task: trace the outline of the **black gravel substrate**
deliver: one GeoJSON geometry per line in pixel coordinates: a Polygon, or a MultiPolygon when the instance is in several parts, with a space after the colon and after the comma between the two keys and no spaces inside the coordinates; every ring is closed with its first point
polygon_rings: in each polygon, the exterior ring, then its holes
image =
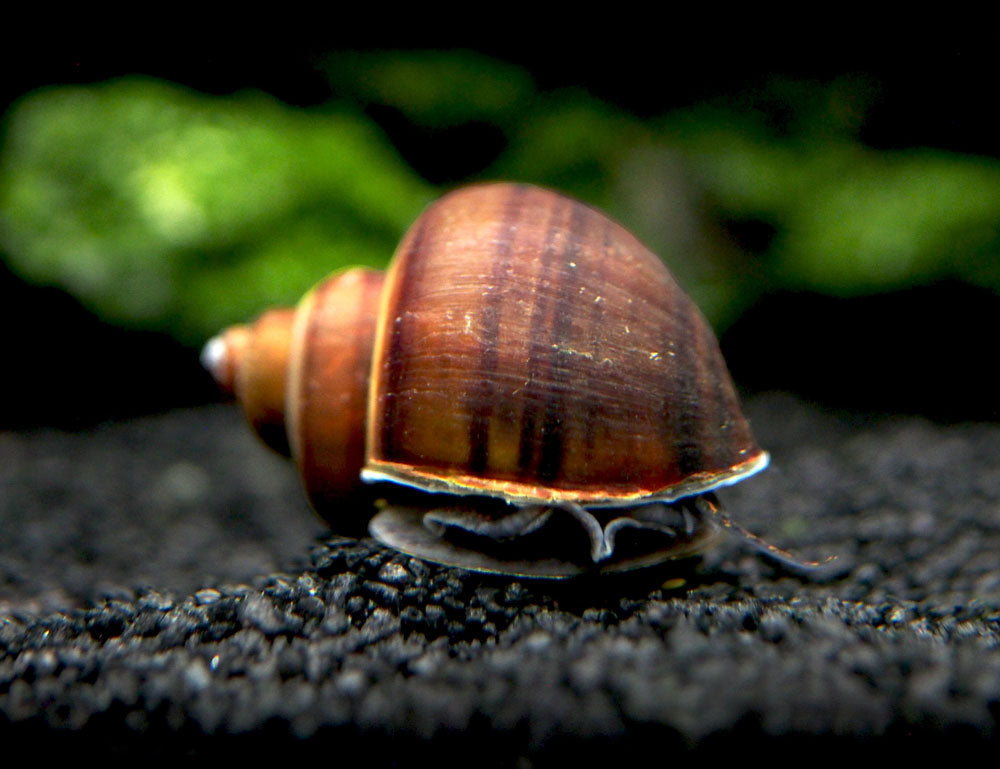
{"type": "Polygon", "coordinates": [[[1000,698],[1000,425],[941,425],[913,417],[833,416],[786,395],[752,398],[747,408],[760,442],[772,452],[772,468],[720,495],[735,519],[805,558],[839,557],[812,578],[791,574],[729,540],[700,559],[621,577],[552,583],[507,580],[424,564],[366,542],[332,536],[308,510],[291,469],[256,445],[232,408],[212,407],[110,425],[85,433],[9,433],[0,435],[0,737],[4,746],[43,745],[49,752],[94,750],[108,756],[149,753],[215,759],[322,756],[334,761],[360,754],[371,766],[432,758],[440,765],[524,766],[621,760],[649,750],[674,763],[726,756],[891,759],[970,750],[996,741],[1000,698]]]}

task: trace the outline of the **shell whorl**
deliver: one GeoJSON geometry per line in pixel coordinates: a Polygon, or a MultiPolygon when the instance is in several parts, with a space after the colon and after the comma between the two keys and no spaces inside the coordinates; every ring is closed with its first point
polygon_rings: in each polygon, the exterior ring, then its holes
{"type": "Polygon", "coordinates": [[[399,246],[384,288],[376,335],[368,409],[366,480],[388,479],[430,490],[486,494],[523,502],[571,500],[590,505],[632,504],[645,499],[674,499],[734,482],[765,467],[768,457],[754,442],[712,330],[657,257],[606,215],[560,194],[525,185],[495,184],[462,189],[440,199],[423,213],[399,246]]]}
{"type": "Polygon", "coordinates": [[[297,309],[291,337],[291,349],[285,409],[289,444],[312,504],[319,511],[329,510],[341,499],[366,492],[360,474],[364,459],[366,411],[373,339],[385,273],[365,268],[355,268],[335,274],[315,287],[302,301],[297,309]]]}

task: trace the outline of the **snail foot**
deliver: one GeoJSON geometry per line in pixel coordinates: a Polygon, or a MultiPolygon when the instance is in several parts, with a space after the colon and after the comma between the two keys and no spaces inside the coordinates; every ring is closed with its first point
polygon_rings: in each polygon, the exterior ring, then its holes
{"type": "Polygon", "coordinates": [[[369,524],[370,533],[383,544],[425,560],[476,571],[525,577],[560,579],[586,574],[628,571],[698,554],[715,542],[720,532],[713,519],[703,517],[684,503],[643,505],[625,509],[587,510],[574,503],[518,508],[496,500],[477,500],[437,507],[386,504],[369,524]]]}

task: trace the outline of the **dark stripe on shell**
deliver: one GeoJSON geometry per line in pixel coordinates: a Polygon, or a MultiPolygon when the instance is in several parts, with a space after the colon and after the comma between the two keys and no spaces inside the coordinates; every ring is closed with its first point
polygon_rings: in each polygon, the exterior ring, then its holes
{"type": "Polygon", "coordinates": [[[387,307],[387,317],[381,321],[392,323],[391,335],[383,366],[386,383],[382,390],[385,400],[380,405],[382,412],[381,434],[383,458],[396,459],[398,448],[402,443],[401,439],[406,430],[404,406],[400,399],[407,367],[404,357],[409,344],[406,316],[400,312],[401,308],[409,305],[408,293],[419,280],[423,260],[419,258],[433,208],[419,218],[409,250],[401,256],[403,271],[396,281],[395,293],[387,307]]]}
{"type": "Polygon", "coordinates": [[[702,470],[703,463],[698,431],[700,417],[699,368],[697,331],[700,324],[692,316],[691,307],[679,287],[672,283],[672,294],[667,301],[671,311],[670,315],[676,319],[676,353],[672,386],[668,390],[668,399],[664,404],[665,435],[672,437],[677,468],[682,478],[702,470]]]}
{"type": "Polygon", "coordinates": [[[713,429],[710,422],[714,409],[714,393],[710,393],[709,379],[710,375],[706,368],[705,351],[705,333],[708,329],[693,304],[685,301],[685,317],[688,330],[691,335],[692,364],[689,370],[691,379],[690,391],[693,397],[688,412],[690,424],[690,441],[685,444],[685,450],[681,459],[681,468],[684,473],[694,473],[709,469],[711,464],[711,447],[706,444],[706,430],[713,429]]]}
{"type": "MultiPolygon", "coordinates": [[[[590,298],[591,304],[589,327],[587,333],[593,353],[598,358],[602,357],[602,344],[606,336],[606,331],[603,326],[606,300],[596,301],[597,296],[590,298]]],[[[587,453],[584,460],[589,467],[591,460],[591,453],[595,444],[595,429],[598,423],[599,405],[597,399],[588,399],[584,427],[584,446],[587,453]]],[[[602,250],[600,258],[596,260],[595,267],[597,273],[595,285],[604,285],[605,279],[604,265],[611,260],[608,258],[611,248],[610,229],[612,224],[610,218],[598,217],[601,227],[602,250]]]]}
{"type": "MultiPolygon", "coordinates": [[[[549,305],[546,292],[536,290],[531,314],[528,371],[528,381],[524,393],[525,408],[521,418],[521,427],[519,441],[518,467],[521,477],[530,479],[535,460],[536,428],[539,417],[538,401],[541,394],[542,360],[545,343],[550,337],[547,326],[549,319],[549,305]]],[[[550,276],[550,264],[555,255],[554,240],[559,230],[558,225],[564,205],[573,203],[560,198],[554,202],[540,258],[541,262],[537,281],[540,286],[550,276]]]]}
{"type": "Polygon", "coordinates": [[[562,260],[563,264],[557,272],[562,281],[554,287],[555,305],[553,316],[548,378],[550,384],[543,414],[538,478],[549,483],[559,476],[564,456],[565,422],[570,372],[560,361],[562,343],[567,341],[571,331],[575,305],[579,302],[579,294],[568,284],[573,272],[568,263],[578,261],[590,209],[580,204],[573,204],[562,260]]]}
{"type": "Polygon", "coordinates": [[[520,204],[528,188],[521,184],[513,188],[504,209],[497,237],[498,248],[493,263],[493,268],[489,290],[484,299],[480,315],[481,342],[479,368],[481,379],[470,403],[472,412],[470,417],[468,471],[479,476],[486,471],[489,461],[489,426],[496,402],[496,387],[493,376],[497,368],[501,316],[512,246],[516,231],[520,204]]]}
{"type": "Polygon", "coordinates": [[[704,366],[704,394],[705,402],[704,411],[705,427],[709,428],[702,441],[703,451],[706,455],[703,461],[715,470],[733,465],[733,447],[731,443],[732,437],[722,426],[727,423],[727,408],[726,399],[720,376],[719,367],[721,363],[714,354],[714,339],[706,335],[699,347],[699,354],[704,366]]]}

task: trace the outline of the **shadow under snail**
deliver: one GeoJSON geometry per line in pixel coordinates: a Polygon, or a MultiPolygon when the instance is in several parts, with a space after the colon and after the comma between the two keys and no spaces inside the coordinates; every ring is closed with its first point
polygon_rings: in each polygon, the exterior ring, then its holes
{"type": "Polygon", "coordinates": [[[711,492],[765,469],[769,456],[755,443],[711,328],[656,255],[603,213],[555,192],[527,185],[491,184],[458,189],[429,206],[402,239],[387,273],[361,268],[336,273],[309,292],[296,309],[270,310],[251,325],[232,327],[208,343],[202,358],[222,389],[236,394],[254,428],[269,446],[294,458],[313,506],[339,531],[359,529],[349,516],[370,516],[375,498],[383,497],[368,525],[372,535],[386,545],[423,559],[483,571],[545,578],[635,568],[701,552],[713,543],[723,527],[736,531],[754,547],[796,567],[810,567],[757,538],[725,516],[711,492]]]}

